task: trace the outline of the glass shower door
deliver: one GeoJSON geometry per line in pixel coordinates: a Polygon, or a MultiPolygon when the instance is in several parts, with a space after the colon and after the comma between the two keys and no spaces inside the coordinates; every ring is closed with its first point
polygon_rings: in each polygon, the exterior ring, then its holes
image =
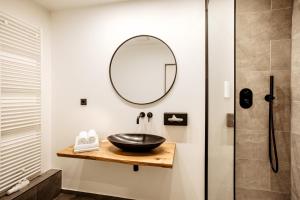
{"type": "Polygon", "coordinates": [[[234,107],[234,0],[210,0],[208,6],[208,59],[209,63],[208,67],[209,89],[209,99],[208,150],[208,178],[207,182],[208,196],[208,200],[233,200],[234,196],[234,129],[233,125],[234,107]]]}

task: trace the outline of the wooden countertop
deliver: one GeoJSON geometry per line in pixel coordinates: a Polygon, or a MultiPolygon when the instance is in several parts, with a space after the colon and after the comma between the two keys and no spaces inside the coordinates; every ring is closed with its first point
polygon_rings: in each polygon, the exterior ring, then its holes
{"type": "Polygon", "coordinates": [[[107,140],[103,140],[100,145],[100,149],[97,151],[86,152],[78,153],[74,153],[73,146],[68,147],[58,152],[56,156],[62,157],[66,157],[84,159],[104,161],[114,162],[134,165],[153,166],[158,167],[169,168],[173,168],[173,162],[175,153],[176,143],[166,142],[159,147],[155,149],[150,152],[139,153],[131,152],[126,152],[121,150],[114,146],[107,140]]]}

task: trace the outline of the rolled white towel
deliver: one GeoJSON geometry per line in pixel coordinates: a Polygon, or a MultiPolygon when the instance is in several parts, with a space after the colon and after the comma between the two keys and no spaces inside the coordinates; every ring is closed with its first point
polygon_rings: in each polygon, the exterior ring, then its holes
{"type": "MultiPolygon", "coordinates": [[[[95,143],[87,144],[78,144],[78,142],[75,143],[74,150],[74,152],[78,153],[79,152],[94,151],[99,150],[99,141],[97,137],[95,143]]],[[[79,137],[80,136],[75,137],[77,138],[76,140],[78,141],[79,137]]]]}
{"type": "Polygon", "coordinates": [[[87,136],[88,134],[88,140],[89,144],[91,144],[95,143],[98,137],[98,136],[95,130],[91,129],[90,131],[89,129],[87,136]]]}
{"type": "Polygon", "coordinates": [[[26,186],[30,183],[28,179],[25,178],[20,181],[14,186],[5,193],[8,195],[9,195],[20,190],[26,186]]]}
{"type": "Polygon", "coordinates": [[[85,131],[81,131],[79,134],[78,140],[78,144],[88,144],[89,142],[88,137],[88,133],[85,131]]]}

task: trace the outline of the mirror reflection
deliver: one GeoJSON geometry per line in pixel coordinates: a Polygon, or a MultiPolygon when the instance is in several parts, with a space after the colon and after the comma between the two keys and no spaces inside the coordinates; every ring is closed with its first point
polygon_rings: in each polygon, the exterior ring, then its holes
{"type": "Polygon", "coordinates": [[[172,51],[166,43],[155,37],[142,35],[144,36],[137,36],[130,39],[121,44],[114,54],[111,61],[110,68],[110,77],[113,87],[120,96],[127,101],[136,104],[147,104],[155,102],[165,96],[171,89],[175,81],[177,69],[177,65],[175,57],[172,51]]]}

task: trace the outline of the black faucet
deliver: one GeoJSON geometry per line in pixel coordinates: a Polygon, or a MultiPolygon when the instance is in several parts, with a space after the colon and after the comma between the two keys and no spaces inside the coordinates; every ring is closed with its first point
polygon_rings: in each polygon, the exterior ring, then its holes
{"type": "Polygon", "coordinates": [[[136,123],[139,124],[139,120],[140,118],[144,118],[145,117],[145,113],[144,112],[140,112],[139,117],[138,115],[136,123]]]}

